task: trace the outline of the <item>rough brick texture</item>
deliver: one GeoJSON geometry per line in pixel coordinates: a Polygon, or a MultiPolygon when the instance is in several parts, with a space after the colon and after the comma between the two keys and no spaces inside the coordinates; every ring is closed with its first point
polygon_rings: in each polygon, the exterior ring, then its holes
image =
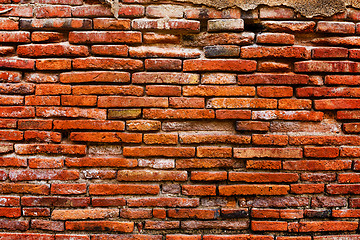
{"type": "Polygon", "coordinates": [[[289,8],[262,6],[247,12],[236,8],[220,10],[176,1],[122,0],[116,18],[109,7],[96,0],[0,0],[0,239],[9,240],[322,240],[359,240],[360,196],[360,61],[360,10],[348,7],[345,12],[328,18],[321,17],[307,18],[289,8]]]}

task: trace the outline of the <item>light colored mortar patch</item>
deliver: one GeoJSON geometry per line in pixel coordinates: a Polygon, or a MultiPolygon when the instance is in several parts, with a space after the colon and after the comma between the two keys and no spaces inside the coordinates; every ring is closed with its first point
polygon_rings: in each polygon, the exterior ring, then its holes
{"type": "MultiPolygon", "coordinates": [[[[179,2],[187,2],[195,4],[204,5],[210,7],[214,7],[220,9],[235,7],[238,7],[246,11],[254,9],[260,5],[275,6],[285,6],[293,8],[301,14],[306,17],[323,16],[331,16],[337,13],[345,11],[346,6],[351,6],[356,8],[360,8],[360,0],[173,0],[179,2]]],[[[99,0],[104,3],[110,5],[116,18],[117,16],[117,11],[121,3],[118,2],[122,0],[99,0]]]]}

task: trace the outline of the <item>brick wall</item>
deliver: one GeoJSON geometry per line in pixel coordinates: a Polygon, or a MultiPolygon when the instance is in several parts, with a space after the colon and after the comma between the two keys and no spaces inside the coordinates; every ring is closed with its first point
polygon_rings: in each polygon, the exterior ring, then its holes
{"type": "Polygon", "coordinates": [[[330,18],[304,18],[290,8],[262,7],[247,12],[236,9],[219,10],[188,4],[142,0],[124,0],[115,19],[109,7],[95,0],[0,0],[0,128],[0,240],[159,240],[358,240],[360,209],[360,90],[360,36],[360,10],[350,8],[330,18]]]}

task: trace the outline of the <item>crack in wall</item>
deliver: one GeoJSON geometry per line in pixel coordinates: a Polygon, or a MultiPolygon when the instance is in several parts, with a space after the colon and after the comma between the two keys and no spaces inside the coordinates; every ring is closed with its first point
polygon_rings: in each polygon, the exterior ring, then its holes
{"type": "MultiPolygon", "coordinates": [[[[294,9],[304,16],[310,18],[316,16],[323,16],[328,17],[333,15],[337,13],[344,12],[347,6],[351,6],[356,8],[360,8],[360,0],[172,0],[178,2],[187,2],[200,5],[204,5],[210,7],[214,7],[220,9],[230,8],[234,7],[238,7],[246,11],[251,10],[256,8],[260,5],[266,5],[272,7],[279,6],[283,6],[290,7],[294,9]]],[[[122,4],[117,0],[100,0],[104,3],[110,5],[113,13],[117,17],[118,15],[118,10],[122,4]]]]}

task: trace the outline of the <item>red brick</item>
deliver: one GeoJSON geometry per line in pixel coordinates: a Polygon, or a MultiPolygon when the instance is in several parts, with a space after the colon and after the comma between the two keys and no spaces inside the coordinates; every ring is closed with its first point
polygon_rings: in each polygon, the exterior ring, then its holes
{"type": "Polygon", "coordinates": [[[19,120],[18,123],[18,128],[21,129],[31,129],[46,130],[50,130],[52,127],[52,120],[19,120]]]}
{"type": "Polygon", "coordinates": [[[229,172],[229,181],[244,182],[293,182],[297,182],[299,178],[298,174],[292,173],[261,173],[257,172],[257,173],[236,172],[229,172]]]}
{"type": "Polygon", "coordinates": [[[182,61],[179,59],[145,59],[145,69],[152,71],[175,71],[182,70],[182,61]]]}
{"type": "Polygon", "coordinates": [[[69,41],[70,43],[81,44],[85,44],[106,43],[113,43],[111,44],[118,43],[141,43],[141,38],[142,36],[140,32],[110,31],[105,31],[101,32],[70,32],[69,37],[69,41]]]}
{"type": "Polygon", "coordinates": [[[73,68],[76,69],[95,69],[116,70],[142,70],[143,68],[143,62],[139,60],[129,59],[106,58],[98,58],[93,57],[89,58],[78,58],[73,60],[73,68]]]}
{"type": "Polygon", "coordinates": [[[77,46],[62,44],[33,44],[31,45],[22,45],[17,48],[17,52],[19,56],[26,57],[78,57],[90,55],[87,47],[85,46],[77,46]]]}
{"type": "Polygon", "coordinates": [[[310,50],[309,50],[305,47],[294,46],[282,47],[275,47],[255,46],[251,46],[247,47],[242,47],[241,50],[241,57],[244,58],[288,58],[305,59],[309,59],[311,54],[310,50]]]}
{"type": "Polygon", "coordinates": [[[59,42],[65,39],[63,33],[53,32],[42,32],[38,31],[40,32],[33,32],[31,35],[31,41],[34,42],[59,42]]]}
{"type": "MultiPolygon", "coordinates": [[[[29,43],[30,41],[30,32],[21,31],[13,32],[2,31],[0,34],[0,42],[3,43],[29,43]]],[[[16,59],[12,60],[15,61],[16,59]]]]}
{"type": "Polygon", "coordinates": [[[192,171],[191,174],[191,180],[194,181],[222,181],[227,180],[227,172],[223,171],[216,172],[212,171],[213,172],[197,171],[192,171]]]}
{"type": "Polygon", "coordinates": [[[347,34],[351,34],[355,33],[355,24],[353,23],[343,22],[339,22],[319,21],[317,25],[316,31],[320,32],[329,33],[347,34]]]}
{"type": "Polygon", "coordinates": [[[179,43],[180,41],[180,36],[178,35],[169,34],[155,33],[153,32],[143,33],[143,39],[144,43],[150,43],[148,44],[157,43],[179,43]]]}
{"type": "Polygon", "coordinates": [[[176,134],[144,134],[143,138],[143,142],[146,144],[151,145],[159,144],[170,145],[176,145],[178,142],[178,135],[176,134]]]}
{"type": "MultiPolygon", "coordinates": [[[[53,235],[48,234],[44,234],[26,233],[1,233],[0,236],[1,237],[5,239],[17,239],[21,238],[25,240],[54,240],[54,239],[53,235]]],[[[25,230],[24,228],[23,230],[25,230]]]]}
{"type": "Polygon", "coordinates": [[[15,51],[14,47],[0,47],[0,55],[3,56],[10,55],[14,53],[15,51]]]}
{"type": "Polygon", "coordinates": [[[339,149],[334,147],[305,147],[304,149],[304,153],[305,157],[320,158],[335,158],[339,156],[339,149]]]}
{"type": "Polygon", "coordinates": [[[48,118],[53,117],[60,117],[75,118],[80,117],[85,118],[102,119],[106,119],[106,110],[102,109],[86,109],[71,107],[37,107],[36,111],[37,109],[36,115],[42,117],[48,118]]]}
{"type": "Polygon", "coordinates": [[[268,131],[270,126],[270,123],[266,122],[254,121],[240,121],[236,122],[236,130],[239,131],[257,131],[255,132],[262,131],[268,131]]]}
{"type": "Polygon", "coordinates": [[[64,222],[56,221],[50,221],[37,219],[33,219],[32,221],[31,219],[31,228],[34,229],[47,230],[55,232],[60,232],[65,230],[64,227],[64,222]]]}
{"type": "Polygon", "coordinates": [[[301,62],[296,62],[295,65],[295,72],[314,72],[343,73],[347,73],[358,72],[360,67],[360,66],[357,62],[345,61],[305,61],[301,62]]]}
{"type": "Polygon", "coordinates": [[[175,97],[170,97],[169,100],[169,106],[172,108],[205,108],[205,99],[203,98],[197,98],[175,97]]]}
{"type": "Polygon", "coordinates": [[[166,236],[166,240],[201,240],[201,235],[183,235],[177,234],[179,235],[168,235],[166,236]]]}
{"type": "MultiPolygon", "coordinates": [[[[162,236],[160,235],[144,235],[136,234],[134,235],[122,235],[126,238],[134,238],[140,240],[162,240],[162,236]]],[[[118,235],[113,235],[106,234],[102,235],[92,235],[92,238],[95,240],[115,240],[120,236],[118,235]]],[[[125,1],[129,2],[134,0],[124,0],[125,3],[125,1]]]]}
{"type": "Polygon", "coordinates": [[[62,168],[64,165],[64,160],[62,159],[58,159],[36,158],[32,158],[28,160],[30,162],[28,163],[30,168],[62,168]]]}
{"type": "Polygon", "coordinates": [[[300,222],[299,225],[299,232],[319,232],[323,231],[327,232],[332,231],[352,231],[358,228],[358,224],[357,222],[343,221],[318,221],[316,222],[300,222]]]}
{"type": "Polygon", "coordinates": [[[140,198],[138,199],[132,198],[128,200],[128,206],[133,207],[195,207],[199,206],[199,199],[195,198],[178,198],[172,197],[174,198],[168,197],[157,197],[155,198],[140,198]]]}
{"type": "Polygon", "coordinates": [[[48,185],[33,184],[5,183],[1,183],[0,186],[0,193],[5,194],[10,194],[14,193],[19,194],[25,194],[44,195],[48,195],[50,191],[49,192],[50,189],[48,185]]]}
{"type": "Polygon", "coordinates": [[[45,60],[36,60],[36,69],[39,70],[47,70],[51,71],[60,70],[69,70],[72,68],[72,64],[70,59],[47,59],[45,60]]]}
{"type": "Polygon", "coordinates": [[[95,18],[94,20],[93,18],[94,29],[109,30],[130,30],[131,26],[131,20],[129,19],[120,19],[102,18],[95,18]]]}
{"type": "Polygon", "coordinates": [[[232,9],[219,10],[212,8],[190,8],[185,10],[185,17],[188,19],[211,19],[216,18],[214,19],[221,18],[240,18],[241,13],[240,13],[239,9],[231,8],[232,9]]]}
{"type": "Polygon", "coordinates": [[[142,139],[142,135],[141,134],[133,133],[128,133],[108,132],[74,132],[70,134],[70,139],[71,141],[80,142],[100,142],[113,143],[117,142],[128,143],[141,143],[142,139]]]}
{"type": "Polygon", "coordinates": [[[283,33],[262,33],[257,36],[256,43],[261,44],[267,44],[286,45],[293,45],[295,42],[295,36],[291,34],[283,33]]]}
{"type": "Polygon", "coordinates": [[[272,97],[279,98],[290,97],[293,95],[293,91],[292,87],[257,87],[257,93],[259,97],[267,97],[271,98],[272,97]]]}
{"type": "Polygon", "coordinates": [[[69,167],[136,167],[137,165],[137,160],[133,159],[113,158],[92,158],[86,157],[84,158],[72,158],[74,159],[69,158],[65,159],[65,165],[69,167]]]}
{"type": "Polygon", "coordinates": [[[64,106],[96,106],[97,102],[97,97],[95,96],[61,96],[61,105],[64,106]]]}
{"type": "Polygon", "coordinates": [[[46,142],[57,142],[57,143],[61,142],[61,137],[62,139],[61,133],[54,132],[36,131],[26,131],[24,134],[24,139],[27,141],[46,142]]]}
{"type": "Polygon", "coordinates": [[[91,20],[89,19],[78,19],[70,18],[56,19],[58,18],[53,19],[49,18],[51,19],[20,19],[20,29],[33,30],[39,29],[44,30],[60,30],[58,29],[67,30],[84,30],[91,29],[91,20]]]}
{"type": "MultiPolygon", "coordinates": [[[[9,58],[0,58],[0,67],[4,68],[17,69],[24,69],[33,70],[35,65],[35,60],[27,59],[9,58]]],[[[1,39],[1,34],[0,37],[1,39]]]]}
{"type": "Polygon", "coordinates": [[[360,94],[357,88],[348,88],[328,87],[307,87],[303,88],[298,88],[297,91],[297,96],[302,97],[325,97],[323,96],[330,97],[356,97],[360,96],[360,94]]]}
{"type": "Polygon", "coordinates": [[[12,19],[10,19],[4,18],[0,20],[0,30],[18,30],[19,28],[19,23],[16,21],[12,19]]]}
{"type": "Polygon", "coordinates": [[[78,231],[107,231],[114,232],[112,231],[119,232],[124,232],[126,233],[133,232],[134,228],[134,223],[130,222],[125,222],[105,221],[68,221],[64,224],[67,230],[78,231]]]}
{"type": "Polygon", "coordinates": [[[249,227],[249,222],[246,220],[238,220],[236,221],[183,221],[181,227],[181,228],[186,230],[205,229],[218,229],[235,230],[239,230],[248,229],[249,227]]]}
{"type": "Polygon", "coordinates": [[[15,152],[22,155],[46,153],[60,154],[79,155],[84,155],[86,151],[86,147],[85,145],[81,145],[59,144],[18,144],[16,145],[15,146],[15,152]]]}
{"type": "Polygon", "coordinates": [[[288,144],[288,136],[284,135],[267,135],[253,134],[252,137],[252,143],[255,145],[276,145],[283,146],[288,144]]]}
{"type": "Polygon", "coordinates": [[[121,209],[120,212],[120,216],[121,218],[136,219],[147,219],[152,218],[152,210],[150,209],[121,209]]]}
{"type": "MultiPolygon", "coordinates": [[[[121,131],[125,130],[125,125],[123,121],[116,121],[96,120],[54,120],[53,126],[54,124],[54,129],[66,129],[64,130],[71,129],[83,129],[102,130],[112,130],[121,131]]],[[[48,120],[43,120],[46,121],[48,120]]]]}
{"type": "Polygon", "coordinates": [[[23,208],[22,213],[23,216],[28,217],[49,217],[50,215],[50,209],[48,208],[23,208]]]}
{"type": "Polygon", "coordinates": [[[215,113],[213,110],[201,109],[181,109],[177,110],[169,109],[164,110],[160,109],[144,109],[143,112],[143,117],[146,119],[208,119],[215,118],[215,113]]]}
{"type": "Polygon", "coordinates": [[[336,174],[334,173],[302,173],[301,176],[301,180],[305,181],[314,182],[328,182],[335,181],[336,179],[336,174]]]}
{"type": "Polygon", "coordinates": [[[56,195],[77,195],[86,193],[86,188],[87,188],[86,184],[52,184],[51,187],[51,194],[56,195]]]}
{"type": "Polygon", "coordinates": [[[330,194],[343,194],[341,195],[348,194],[358,194],[360,191],[360,185],[358,184],[329,184],[328,186],[327,184],[326,191],[330,194]]]}
{"type": "Polygon", "coordinates": [[[69,6],[42,6],[34,9],[34,13],[37,19],[38,18],[47,18],[66,17],[71,17],[71,7],[69,6]]]}
{"type": "Polygon", "coordinates": [[[79,172],[75,170],[47,170],[41,169],[43,170],[10,170],[9,175],[10,180],[13,181],[22,181],[43,180],[64,180],[62,181],[71,180],[75,180],[79,179],[79,172]]]}
{"type": "MultiPolygon", "coordinates": [[[[309,135],[307,136],[290,136],[289,139],[289,143],[292,145],[344,145],[359,145],[360,143],[360,138],[357,137],[359,136],[331,136],[327,135],[321,136],[313,136],[309,135]]],[[[349,150],[351,150],[346,148],[342,150],[344,151],[348,150],[350,152],[349,150]]]]}
{"type": "Polygon", "coordinates": [[[182,193],[183,195],[192,196],[209,196],[216,195],[216,186],[210,185],[182,185],[182,193]]]}
{"type": "Polygon", "coordinates": [[[358,85],[360,82],[360,77],[355,75],[329,75],[325,77],[325,83],[330,85],[358,85]]]}
{"type": "Polygon", "coordinates": [[[258,71],[261,72],[289,72],[291,69],[291,67],[289,63],[274,62],[268,61],[269,62],[265,61],[267,62],[260,62],[258,65],[258,71]]]}
{"type": "Polygon", "coordinates": [[[41,207],[86,207],[90,205],[90,198],[72,197],[59,196],[55,196],[37,197],[28,196],[26,197],[22,197],[22,206],[41,207]]]}
{"type": "Polygon", "coordinates": [[[211,19],[213,20],[208,20],[208,29],[207,27],[208,32],[227,31],[243,31],[244,29],[244,20],[242,19],[211,19]]]}
{"type": "Polygon", "coordinates": [[[302,158],[302,149],[300,148],[234,148],[234,157],[237,158],[302,158]]]}
{"type": "Polygon", "coordinates": [[[223,196],[242,195],[285,195],[289,192],[290,188],[288,185],[228,185],[226,186],[219,186],[219,194],[223,196]]]}
{"type": "Polygon", "coordinates": [[[253,87],[248,87],[226,86],[184,86],[183,89],[183,95],[186,96],[201,96],[205,97],[214,96],[255,96],[255,88],[253,87]]]}
{"type": "Polygon", "coordinates": [[[159,157],[161,156],[166,157],[194,157],[195,155],[195,148],[191,147],[124,147],[123,151],[123,155],[125,156],[132,157],[152,157],[150,156],[159,157]]]}
{"type": "Polygon", "coordinates": [[[120,212],[116,209],[102,209],[98,208],[96,209],[86,209],[66,210],[53,210],[52,214],[51,219],[56,220],[69,220],[88,219],[101,219],[118,217],[120,212]]]}
{"type": "Polygon", "coordinates": [[[26,167],[27,163],[26,164],[26,159],[24,158],[6,157],[0,157],[0,166],[5,167],[26,167]]]}
{"type": "Polygon", "coordinates": [[[91,51],[94,55],[105,56],[110,56],[127,57],[128,55],[128,50],[129,48],[125,45],[94,45],[91,47],[91,51]]]}
{"type": "Polygon", "coordinates": [[[108,96],[104,97],[100,96],[99,98],[98,96],[98,107],[168,107],[168,100],[167,98],[155,97],[130,97],[112,96],[108,96]]]}
{"type": "Polygon", "coordinates": [[[25,99],[25,105],[32,106],[59,106],[60,104],[60,96],[35,96],[31,95],[33,96],[26,96],[25,99]]]}
{"type": "Polygon", "coordinates": [[[335,47],[318,47],[320,48],[316,48],[312,49],[312,58],[316,59],[329,58],[347,58],[348,56],[349,50],[345,48],[335,47]]]}
{"type": "Polygon", "coordinates": [[[188,49],[182,48],[184,49],[172,48],[171,48],[149,47],[130,47],[129,52],[130,57],[139,58],[162,57],[173,58],[196,58],[200,57],[201,52],[197,50],[192,49],[188,49]]]}
{"type": "Polygon", "coordinates": [[[181,87],[177,86],[162,86],[156,85],[158,86],[146,86],[146,94],[150,96],[181,96],[181,87]]]}
{"type": "Polygon", "coordinates": [[[197,168],[206,168],[204,169],[211,168],[231,168],[238,167],[240,166],[238,162],[232,159],[177,159],[176,162],[176,167],[180,169],[197,168]]]}
{"type": "Polygon", "coordinates": [[[254,231],[272,231],[270,232],[277,231],[285,231],[285,233],[288,229],[287,222],[280,221],[274,222],[276,221],[252,221],[251,225],[251,229],[254,231]]]}
{"type": "Polygon", "coordinates": [[[253,43],[254,42],[255,34],[253,33],[243,32],[245,33],[203,33],[183,36],[183,45],[188,46],[198,47],[202,47],[216,45],[248,45],[253,43]]]}
{"type": "Polygon", "coordinates": [[[134,19],[132,23],[132,28],[136,30],[167,30],[178,31],[195,32],[199,32],[200,30],[200,21],[188,20],[181,19],[177,20],[171,20],[171,19],[164,21],[161,18],[160,20],[156,19],[134,19]]]}
{"type": "Polygon", "coordinates": [[[251,72],[256,70],[256,63],[255,61],[247,60],[185,60],[183,64],[183,70],[186,71],[226,71],[247,72],[251,72]]]}
{"type": "Polygon", "coordinates": [[[145,195],[155,195],[159,193],[159,186],[157,185],[147,185],[127,184],[91,184],[89,187],[89,194],[92,195],[145,195]]]}
{"type": "Polygon", "coordinates": [[[219,119],[250,119],[251,117],[251,111],[247,110],[216,110],[216,118],[219,119]]]}
{"type": "MultiPolygon", "coordinates": [[[[212,144],[217,143],[224,143],[243,144],[250,144],[251,138],[250,136],[227,135],[222,135],[218,134],[214,135],[206,134],[180,134],[180,139],[181,143],[186,144],[192,144],[197,143],[195,144],[204,143],[212,144]]],[[[211,148],[207,149],[211,151],[211,148]]]]}
{"type": "Polygon", "coordinates": [[[277,169],[281,169],[281,161],[277,161],[263,160],[249,160],[247,161],[246,162],[246,168],[249,169],[271,169],[269,170],[277,169]]]}
{"type": "Polygon", "coordinates": [[[306,194],[323,193],[325,189],[325,188],[324,184],[292,184],[290,185],[291,189],[291,192],[295,194],[306,194]]]}
{"type": "Polygon", "coordinates": [[[358,99],[328,99],[324,100],[315,100],[315,109],[320,110],[328,110],[347,109],[359,109],[359,104],[360,100],[358,99]]]}
{"type": "Polygon", "coordinates": [[[126,83],[130,82],[130,73],[111,71],[112,72],[102,71],[92,72],[86,71],[88,72],[78,72],[64,73],[60,74],[60,82],[65,83],[80,83],[97,82],[101,82],[101,83],[105,82],[126,83]]]}
{"type": "Polygon", "coordinates": [[[283,164],[283,169],[287,170],[300,171],[323,171],[340,170],[344,170],[351,169],[351,167],[352,161],[344,160],[334,160],[330,161],[320,160],[300,160],[296,161],[285,161],[283,164]]]}
{"type": "Polygon", "coordinates": [[[215,157],[222,158],[228,158],[232,157],[232,148],[226,147],[207,147],[203,146],[201,147],[197,147],[197,157],[206,158],[217,158],[215,157]]]}
{"type": "Polygon", "coordinates": [[[13,83],[20,82],[22,78],[22,74],[20,72],[12,71],[0,71],[0,80],[3,82],[13,83]]]}
{"type": "Polygon", "coordinates": [[[72,8],[72,15],[75,17],[108,17],[112,16],[111,10],[106,6],[102,5],[92,5],[88,6],[79,6],[72,8]]]}
{"type": "Polygon", "coordinates": [[[210,98],[207,102],[207,108],[259,108],[272,109],[276,108],[277,104],[277,100],[275,99],[262,99],[242,98],[210,98]]]}
{"type": "Polygon", "coordinates": [[[309,76],[305,75],[293,74],[255,74],[253,75],[238,75],[238,84],[241,85],[272,85],[276,84],[277,85],[292,85],[307,84],[309,81],[309,76]]]}
{"type": "Polygon", "coordinates": [[[184,171],[157,171],[153,170],[149,171],[145,170],[120,170],[119,172],[118,170],[118,175],[117,180],[120,181],[186,181],[187,179],[187,173],[184,171]]]}
{"type": "Polygon", "coordinates": [[[294,33],[303,33],[314,32],[315,27],[316,23],[312,21],[265,21],[261,23],[265,26],[265,28],[272,31],[276,31],[294,33]]]}

